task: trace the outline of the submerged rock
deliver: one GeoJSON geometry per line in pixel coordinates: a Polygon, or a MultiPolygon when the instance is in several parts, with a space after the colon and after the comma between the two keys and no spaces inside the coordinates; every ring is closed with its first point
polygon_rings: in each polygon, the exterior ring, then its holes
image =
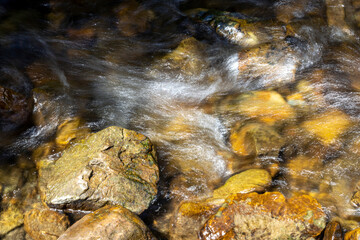
{"type": "Polygon", "coordinates": [[[142,33],[150,29],[150,24],[152,20],[154,20],[155,16],[154,12],[149,9],[147,9],[143,6],[139,4],[136,0],[129,0],[125,1],[115,8],[117,19],[117,26],[122,35],[129,37],[134,36],[139,33],[142,33]]]}
{"type": "Polygon", "coordinates": [[[33,103],[31,99],[19,93],[14,91],[11,89],[0,86],[0,130],[5,131],[12,130],[21,126],[26,123],[29,119],[33,107],[33,103]]]}
{"type": "Polygon", "coordinates": [[[353,203],[353,206],[358,207],[360,207],[360,191],[358,191],[352,196],[351,201],[352,205],[353,203]]]}
{"type": "Polygon", "coordinates": [[[300,57],[293,47],[285,41],[281,41],[261,45],[256,47],[240,51],[238,55],[238,69],[239,73],[238,76],[239,80],[250,87],[254,88],[270,87],[281,86],[295,81],[295,74],[300,62],[300,57]]]}
{"type": "Polygon", "coordinates": [[[65,150],[60,158],[55,161],[43,161],[39,165],[39,185],[43,202],[50,207],[66,209],[91,210],[95,210],[107,204],[114,205],[120,205],[136,213],[140,213],[146,209],[157,194],[157,182],[159,178],[159,172],[156,158],[156,154],[152,144],[146,136],[133,131],[113,126],[91,135],[85,139],[65,150]]]}
{"type": "Polygon", "coordinates": [[[96,211],[85,216],[73,225],[57,239],[62,240],[95,239],[104,240],[151,240],[155,239],[150,231],[140,218],[128,210],[120,206],[113,207],[109,206],[102,207],[96,211]]]}
{"type": "Polygon", "coordinates": [[[286,23],[288,23],[294,20],[294,19],[298,19],[308,17],[314,17],[321,16],[323,12],[323,5],[322,1],[318,0],[312,1],[314,0],[291,0],[289,1],[280,1],[276,2],[275,6],[275,10],[276,18],[280,21],[286,23]]]}
{"type": "Polygon", "coordinates": [[[180,204],[175,214],[171,223],[170,234],[170,239],[174,239],[193,240],[198,240],[198,234],[201,228],[205,223],[210,216],[216,213],[217,209],[223,204],[224,200],[222,199],[214,199],[210,198],[210,199],[195,201],[185,201],[180,204]]]}
{"type": "Polygon", "coordinates": [[[177,48],[172,51],[159,60],[159,63],[153,66],[152,75],[156,76],[155,70],[161,72],[165,70],[168,71],[174,71],[179,72],[188,76],[197,76],[208,67],[205,61],[205,45],[193,37],[185,39],[181,41],[177,48]]]}
{"type": "Polygon", "coordinates": [[[323,169],[323,165],[322,160],[314,156],[310,157],[301,155],[294,158],[288,160],[286,164],[287,173],[285,175],[291,189],[299,191],[300,190],[305,190],[305,189],[309,191],[313,190],[317,188],[321,180],[321,172],[323,169]]]}
{"type": "Polygon", "coordinates": [[[47,86],[49,86],[53,88],[60,87],[61,85],[61,81],[60,77],[61,75],[55,68],[55,67],[48,63],[50,62],[41,61],[37,61],[27,66],[26,71],[27,74],[35,88],[47,86]]]}
{"type": "Polygon", "coordinates": [[[287,199],[280,192],[269,192],[262,194],[253,193],[245,194],[235,194],[226,199],[225,203],[219,208],[215,214],[211,216],[200,231],[200,239],[287,239],[291,238],[298,239],[303,239],[318,236],[325,227],[326,219],[326,214],[322,211],[321,206],[316,200],[307,195],[303,195],[287,199]]]}
{"type": "Polygon", "coordinates": [[[23,224],[24,221],[23,216],[23,212],[21,208],[19,206],[15,205],[10,205],[7,209],[2,211],[0,214],[0,237],[1,237],[7,234],[11,231],[19,227],[23,224]]]}
{"type": "Polygon", "coordinates": [[[57,128],[56,139],[55,137],[55,142],[58,147],[62,148],[66,146],[72,141],[76,139],[81,139],[88,135],[90,133],[90,129],[84,126],[84,124],[80,118],[79,117],[75,117],[66,120],[60,124],[57,128]]]}
{"type": "Polygon", "coordinates": [[[358,229],[355,229],[346,233],[344,237],[344,240],[358,240],[360,237],[360,228],[356,228],[358,229]]]}
{"type": "Polygon", "coordinates": [[[326,12],[327,20],[329,27],[332,27],[338,30],[347,35],[352,35],[351,30],[347,23],[346,23],[345,2],[344,0],[327,0],[325,1],[326,5],[326,12]]]}
{"type": "Polygon", "coordinates": [[[307,131],[312,134],[322,142],[326,146],[333,144],[338,140],[340,136],[346,132],[351,126],[352,122],[349,116],[342,112],[338,110],[333,110],[317,115],[310,119],[305,121],[300,126],[307,131]]]}
{"type": "Polygon", "coordinates": [[[38,206],[26,212],[24,216],[24,226],[25,230],[33,239],[40,240],[56,240],[70,225],[69,219],[65,214],[55,211],[39,206],[38,206]]]}
{"type": "Polygon", "coordinates": [[[214,190],[213,195],[214,198],[225,198],[231,194],[238,193],[247,193],[255,191],[259,192],[264,191],[266,187],[270,185],[272,180],[270,175],[267,170],[261,169],[250,169],[235,175],[231,177],[226,181],[224,185],[219,188],[214,190]]]}
{"type": "Polygon", "coordinates": [[[0,239],[23,239],[22,236],[24,235],[22,227],[24,222],[23,214],[34,202],[38,202],[40,200],[36,189],[37,183],[36,173],[31,163],[30,159],[18,159],[16,165],[10,166],[6,166],[2,165],[0,169],[0,239]]]}
{"type": "Polygon", "coordinates": [[[282,137],[271,127],[264,124],[254,123],[247,124],[243,125],[239,123],[232,128],[230,135],[230,143],[232,148],[237,155],[242,156],[251,156],[272,158],[276,159],[278,157],[280,149],[284,143],[282,137]]]}
{"type": "Polygon", "coordinates": [[[20,227],[16,228],[1,238],[3,240],[32,240],[34,239],[30,239],[28,235],[26,233],[23,227],[20,227]]]}
{"type": "Polygon", "coordinates": [[[269,125],[274,125],[286,120],[294,119],[296,116],[295,110],[290,106],[280,94],[274,91],[253,91],[235,95],[230,95],[219,101],[216,107],[215,112],[225,115],[239,115],[244,117],[250,119],[258,120],[269,125]]]}
{"type": "Polygon", "coordinates": [[[324,234],[323,240],[342,240],[343,238],[343,234],[341,226],[339,222],[335,221],[332,221],[328,223],[325,229],[324,234]]]}
{"type": "Polygon", "coordinates": [[[233,43],[243,47],[252,47],[264,43],[281,40],[285,38],[285,34],[284,30],[280,24],[271,22],[272,21],[267,22],[259,21],[259,19],[251,18],[242,14],[238,13],[223,12],[214,10],[200,9],[196,9],[189,11],[188,15],[196,21],[202,22],[208,24],[215,30],[217,34],[233,43]]]}
{"type": "Polygon", "coordinates": [[[180,202],[186,199],[186,200],[205,197],[208,197],[212,194],[210,189],[212,185],[208,175],[198,170],[189,170],[182,173],[176,176],[170,183],[169,189],[170,191],[169,195],[172,199],[172,202],[180,202]]]}

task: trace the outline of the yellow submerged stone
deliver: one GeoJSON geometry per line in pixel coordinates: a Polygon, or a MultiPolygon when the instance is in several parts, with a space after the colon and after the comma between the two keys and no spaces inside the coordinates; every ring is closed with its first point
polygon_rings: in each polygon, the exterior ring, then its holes
{"type": "Polygon", "coordinates": [[[181,41],[177,48],[170,53],[165,56],[161,59],[162,63],[166,63],[166,65],[172,69],[176,69],[181,71],[183,73],[189,75],[196,75],[200,74],[203,69],[206,68],[206,64],[202,58],[204,54],[205,49],[205,45],[200,42],[193,37],[185,39],[181,41]]]}
{"type": "Polygon", "coordinates": [[[76,117],[71,119],[66,120],[61,124],[58,126],[57,131],[55,142],[57,146],[64,146],[68,145],[71,141],[75,139],[79,139],[84,137],[90,133],[90,129],[84,126],[80,118],[76,117]]]}
{"type": "Polygon", "coordinates": [[[358,229],[355,229],[351,231],[346,233],[344,239],[347,240],[356,240],[360,239],[360,228],[356,228],[358,229]]]}
{"type": "Polygon", "coordinates": [[[313,118],[302,123],[300,126],[310,133],[314,135],[326,146],[330,145],[336,142],[336,141],[351,125],[351,121],[348,115],[338,110],[333,110],[316,116],[313,118]]]}
{"type": "Polygon", "coordinates": [[[272,155],[277,156],[280,149],[283,144],[283,140],[279,134],[271,127],[264,124],[254,123],[247,124],[243,126],[241,124],[237,124],[232,128],[230,136],[230,143],[232,148],[237,155],[242,156],[265,155],[272,155]]]}
{"type": "Polygon", "coordinates": [[[5,234],[18,227],[23,224],[23,214],[21,210],[21,209],[16,206],[12,205],[10,205],[7,209],[1,212],[0,217],[0,236],[5,234]]]}
{"type": "Polygon", "coordinates": [[[224,185],[214,191],[213,196],[215,198],[226,198],[228,195],[236,193],[247,193],[255,191],[262,191],[268,186],[269,186],[272,180],[270,175],[267,170],[261,169],[250,169],[235,175],[229,178],[224,185]]]}
{"type": "Polygon", "coordinates": [[[297,190],[304,189],[311,190],[317,187],[321,179],[321,172],[323,168],[322,160],[319,158],[300,155],[294,158],[289,160],[286,165],[288,171],[286,175],[286,179],[287,179],[291,188],[297,190]]]}
{"type": "Polygon", "coordinates": [[[292,107],[288,104],[280,94],[274,91],[257,91],[249,94],[238,106],[238,110],[239,112],[252,118],[257,118],[261,121],[271,125],[278,121],[289,119],[295,117],[295,112],[292,107]]]}

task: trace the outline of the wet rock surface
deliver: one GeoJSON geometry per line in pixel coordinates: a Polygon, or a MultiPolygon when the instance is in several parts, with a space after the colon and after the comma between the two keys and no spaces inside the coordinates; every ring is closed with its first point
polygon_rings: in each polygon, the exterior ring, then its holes
{"type": "Polygon", "coordinates": [[[358,228],[356,229],[355,229],[346,233],[344,237],[345,240],[352,240],[359,239],[360,235],[360,229],[358,228]]]}
{"type": "Polygon", "coordinates": [[[114,205],[121,205],[136,213],[140,213],[146,209],[154,198],[157,192],[157,183],[159,176],[156,158],[155,151],[149,139],[143,135],[135,132],[118,127],[109,127],[90,136],[66,150],[58,160],[54,161],[45,161],[40,165],[39,174],[40,189],[43,202],[49,206],[62,209],[66,208],[82,210],[94,210],[107,204],[114,205]]]}
{"type": "Polygon", "coordinates": [[[323,240],[339,240],[343,239],[343,232],[342,228],[339,222],[333,221],[332,221],[328,223],[325,229],[323,240]]]}
{"type": "Polygon", "coordinates": [[[0,238],[21,240],[40,239],[62,239],[154,239],[149,229],[160,239],[344,239],[359,239],[360,174],[360,129],[359,125],[360,55],[359,47],[360,0],[249,0],[229,1],[211,0],[189,1],[128,0],[124,1],[27,1],[13,0],[0,3],[0,123],[0,177],[0,238]],[[134,131],[115,127],[105,128],[112,125],[125,127],[134,131]],[[70,222],[75,224],[67,230],[70,222]]]}
{"type": "Polygon", "coordinates": [[[275,42],[260,45],[260,46],[240,51],[238,55],[238,66],[239,76],[238,74],[239,81],[243,81],[245,85],[256,87],[269,87],[270,82],[272,87],[286,83],[291,83],[295,81],[295,73],[300,64],[299,59],[300,56],[295,49],[296,48],[285,41],[275,42]]]}
{"type": "Polygon", "coordinates": [[[241,156],[262,156],[276,159],[278,157],[280,149],[284,143],[283,139],[281,137],[273,128],[263,124],[253,123],[243,125],[239,123],[232,128],[230,136],[230,142],[231,146],[235,153],[241,156]]]}
{"type": "Polygon", "coordinates": [[[262,194],[253,193],[245,194],[236,194],[226,199],[224,204],[220,207],[214,215],[210,217],[203,227],[200,232],[200,239],[230,239],[234,238],[247,239],[251,238],[270,239],[306,238],[318,236],[325,227],[326,221],[326,215],[322,210],[320,204],[312,197],[305,195],[295,197],[287,199],[280,193],[276,192],[269,192],[262,194]]]}
{"type": "Polygon", "coordinates": [[[87,215],[73,225],[64,233],[58,238],[59,240],[82,239],[104,239],[109,240],[113,239],[124,240],[151,240],[155,239],[150,231],[142,221],[142,220],[133,213],[122,207],[119,206],[115,207],[107,206],[97,210],[94,212],[87,215]]]}
{"type": "Polygon", "coordinates": [[[221,12],[221,11],[202,9],[196,9],[189,12],[190,17],[194,18],[197,21],[204,22],[210,25],[215,30],[217,34],[235,44],[237,44],[243,47],[252,47],[264,43],[284,39],[285,35],[281,26],[271,23],[266,23],[258,21],[240,13],[221,12]]]}
{"type": "Polygon", "coordinates": [[[274,91],[254,91],[246,93],[237,95],[231,95],[227,96],[219,101],[216,107],[215,112],[219,113],[227,117],[237,115],[243,116],[247,119],[257,120],[270,125],[278,124],[279,122],[289,120],[295,117],[296,113],[294,110],[285,100],[280,94],[274,91]]]}
{"type": "Polygon", "coordinates": [[[151,74],[155,75],[157,71],[163,72],[164,70],[177,72],[179,71],[184,74],[189,76],[201,74],[202,70],[207,67],[207,63],[205,61],[205,44],[197,40],[193,37],[187,38],[181,41],[177,47],[173,51],[169,53],[159,60],[159,63],[154,65],[154,69],[151,74]]]}
{"type": "Polygon", "coordinates": [[[236,193],[246,193],[255,191],[258,192],[264,191],[266,187],[270,186],[271,180],[271,176],[266,170],[262,169],[251,169],[235,175],[231,177],[226,181],[224,185],[219,188],[214,190],[213,195],[214,198],[226,198],[228,195],[236,193]]]}
{"type": "Polygon", "coordinates": [[[209,217],[215,213],[220,207],[224,201],[223,199],[205,199],[207,200],[193,201],[188,202],[186,201],[181,203],[178,208],[172,219],[170,227],[170,239],[199,239],[198,235],[201,228],[205,223],[209,217]]]}
{"type": "Polygon", "coordinates": [[[41,240],[53,240],[58,239],[59,236],[70,226],[70,222],[67,216],[63,213],[48,209],[38,204],[37,206],[30,210],[25,213],[24,218],[24,228],[31,238],[41,240]]]}

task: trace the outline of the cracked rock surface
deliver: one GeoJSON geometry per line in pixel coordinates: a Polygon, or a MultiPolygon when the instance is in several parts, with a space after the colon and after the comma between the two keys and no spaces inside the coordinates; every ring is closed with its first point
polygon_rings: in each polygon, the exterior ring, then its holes
{"type": "Polygon", "coordinates": [[[93,134],[65,150],[60,158],[54,161],[44,160],[38,165],[39,169],[39,185],[42,201],[50,207],[54,208],[80,210],[95,210],[105,205],[119,205],[124,207],[135,213],[139,214],[146,209],[157,194],[157,184],[159,177],[159,172],[156,158],[156,154],[152,144],[149,139],[145,136],[136,132],[118,127],[112,126],[93,134]]]}

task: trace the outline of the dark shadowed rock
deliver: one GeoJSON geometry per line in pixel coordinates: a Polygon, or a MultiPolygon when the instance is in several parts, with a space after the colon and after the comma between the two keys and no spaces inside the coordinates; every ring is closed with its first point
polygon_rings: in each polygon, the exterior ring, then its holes
{"type": "Polygon", "coordinates": [[[59,238],[59,240],[76,240],[80,239],[84,240],[88,239],[109,240],[148,240],[155,239],[149,230],[139,217],[123,207],[118,206],[116,207],[107,206],[87,215],[73,225],[63,234],[59,238]]]}
{"type": "Polygon", "coordinates": [[[0,130],[11,130],[22,125],[28,121],[30,114],[32,110],[32,103],[31,99],[8,88],[5,88],[1,86],[0,87],[0,130]]]}
{"type": "Polygon", "coordinates": [[[120,205],[136,213],[140,213],[146,209],[157,193],[157,183],[159,175],[155,151],[149,139],[145,136],[136,132],[118,127],[113,126],[91,135],[87,138],[80,141],[64,151],[61,157],[55,161],[51,161],[45,160],[38,164],[39,170],[39,184],[43,202],[49,206],[56,208],[84,210],[95,210],[107,204],[114,205],[120,205]]]}

